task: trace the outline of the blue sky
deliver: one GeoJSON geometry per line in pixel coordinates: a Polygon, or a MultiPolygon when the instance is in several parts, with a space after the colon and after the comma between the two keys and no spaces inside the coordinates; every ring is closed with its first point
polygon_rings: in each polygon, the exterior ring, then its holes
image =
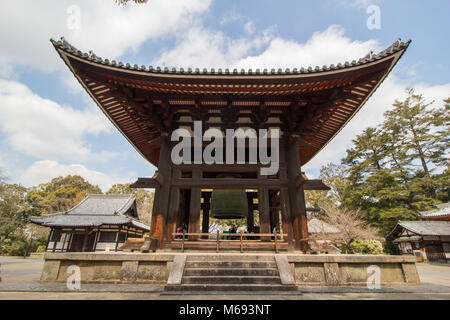
{"type": "Polygon", "coordinates": [[[52,48],[49,39],[64,36],[75,46],[84,51],[92,50],[102,57],[132,63],[173,67],[288,68],[336,63],[360,58],[371,50],[378,51],[385,48],[398,38],[414,40],[412,44],[393,72],[367,104],[340,134],[305,167],[307,174],[316,177],[320,166],[332,161],[337,162],[351,145],[351,140],[366,127],[377,125],[382,119],[383,112],[389,109],[395,98],[404,98],[406,87],[413,87],[438,105],[442,99],[450,96],[450,66],[448,62],[449,42],[448,43],[450,1],[436,0],[432,2],[398,0],[394,1],[358,0],[286,1],[248,0],[244,1],[192,0],[151,0],[143,6],[132,4],[120,8],[111,0],[73,2],[56,0],[55,1],[2,1],[0,5],[0,27],[8,32],[1,32],[0,63],[0,165],[13,182],[29,186],[48,181],[57,175],[79,174],[105,190],[113,183],[129,182],[140,176],[151,176],[155,168],[142,158],[108,121],[82,89],[52,48]],[[370,5],[379,7],[381,29],[369,29],[366,24],[371,15],[366,11],[370,5]]]}

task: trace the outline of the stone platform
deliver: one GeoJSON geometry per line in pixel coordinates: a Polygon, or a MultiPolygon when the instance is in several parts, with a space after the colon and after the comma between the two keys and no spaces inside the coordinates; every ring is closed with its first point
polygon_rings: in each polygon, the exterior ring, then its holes
{"type": "Polygon", "coordinates": [[[386,286],[420,285],[414,257],[410,256],[328,255],[312,255],[288,253],[203,253],[189,252],[181,253],[167,252],[145,253],[117,253],[47,253],[44,257],[45,261],[40,282],[65,282],[71,274],[67,271],[69,266],[74,265],[80,267],[81,283],[92,283],[151,284],[164,286],[166,291],[224,291],[228,290],[249,291],[283,291],[296,290],[302,287],[316,287],[325,286],[332,287],[367,286],[367,280],[373,273],[369,266],[379,266],[381,285],[386,286]]]}

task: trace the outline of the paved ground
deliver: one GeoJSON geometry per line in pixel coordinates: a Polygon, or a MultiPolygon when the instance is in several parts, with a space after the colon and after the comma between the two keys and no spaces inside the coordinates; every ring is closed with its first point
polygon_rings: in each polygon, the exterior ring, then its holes
{"type": "Polygon", "coordinates": [[[38,282],[44,260],[25,259],[18,257],[6,257],[0,256],[0,276],[2,280],[0,284],[0,300],[17,299],[73,299],[80,300],[103,299],[119,300],[134,299],[150,299],[179,300],[188,299],[195,300],[210,299],[233,300],[237,301],[249,299],[292,300],[302,299],[307,300],[334,299],[366,299],[370,300],[391,299],[418,299],[422,300],[437,299],[450,300],[450,265],[417,264],[422,283],[422,286],[394,287],[386,287],[376,291],[369,290],[365,288],[301,288],[298,292],[288,293],[264,293],[256,292],[251,294],[235,292],[233,294],[213,293],[209,292],[193,294],[164,293],[162,287],[143,285],[113,285],[83,284],[79,292],[70,291],[64,284],[48,284],[38,282]]]}

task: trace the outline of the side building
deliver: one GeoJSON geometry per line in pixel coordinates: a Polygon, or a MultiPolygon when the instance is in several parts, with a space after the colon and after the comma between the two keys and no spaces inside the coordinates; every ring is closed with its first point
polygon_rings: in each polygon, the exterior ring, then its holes
{"type": "Polygon", "coordinates": [[[420,212],[420,217],[422,221],[399,221],[396,226],[387,237],[397,244],[402,254],[414,254],[418,259],[418,261],[426,260],[433,261],[450,261],[450,202],[444,204],[436,205],[436,209],[431,211],[424,212],[420,212]]]}
{"type": "Polygon", "coordinates": [[[149,226],[139,220],[136,204],[136,195],[87,195],[82,201],[72,208],[64,212],[36,217],[31,217],[30,221],[39,225],[51,228],[47,246],[47,252],[75,252],[114,251],[130,237],[135,238],[142,238],[144,234],[150,230],[149,226]]]}

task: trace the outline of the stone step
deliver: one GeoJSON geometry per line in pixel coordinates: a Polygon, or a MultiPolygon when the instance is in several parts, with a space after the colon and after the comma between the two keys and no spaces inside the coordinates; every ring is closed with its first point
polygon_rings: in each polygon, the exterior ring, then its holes
{"type": "Polygon", "coordinates": [[[206,254],[202,255],[192,254],[188,254],[187,257],[187,261],[208,261],[206,262],[215,261],[241,261],[262,262],[275,262],[274,255],[258,255],[236,254],[206,254]]]}
{"type": "Polygon", "coordinates": [[[257,291],[272,292],[283,291],[296,291],[298,290],[297,286],[293,285],[257,284],[241,284],[243,285],[235,284],[182,284],[180,285],[169,285],[165,286],[165,291],[170,292],[181,292],[204,291],[210,292],[219,291],[225,291],[231,293],[245,292],[252,291],[252,292],[257,291]]]}
{"type": "Polygon", "coordinates": [[[281,284],[281,280],[277,275],[276,277],[270,276],[183,276],[182,280],[182,284],[203,284],[207,285],[212,284],[281,284]]]}
{"type": "Polygon", "coordinates": [[[244,261],[209,261],[211,262],[203,261],[186,261],[185,268],[203,268],[207,269],[228,268],[249,268],[253,269],[253,268],[257,269],[261,268],[264,269],[272,269],[277,268],[276,263],[267,261],[268,262],[244,261]]]}
{"type": "Polygon", "coordinates": [[[279,276],[278,269],[274,268],[213,268],[185,268],[184,272],[184,276],[245,276],[279,276]]]}

